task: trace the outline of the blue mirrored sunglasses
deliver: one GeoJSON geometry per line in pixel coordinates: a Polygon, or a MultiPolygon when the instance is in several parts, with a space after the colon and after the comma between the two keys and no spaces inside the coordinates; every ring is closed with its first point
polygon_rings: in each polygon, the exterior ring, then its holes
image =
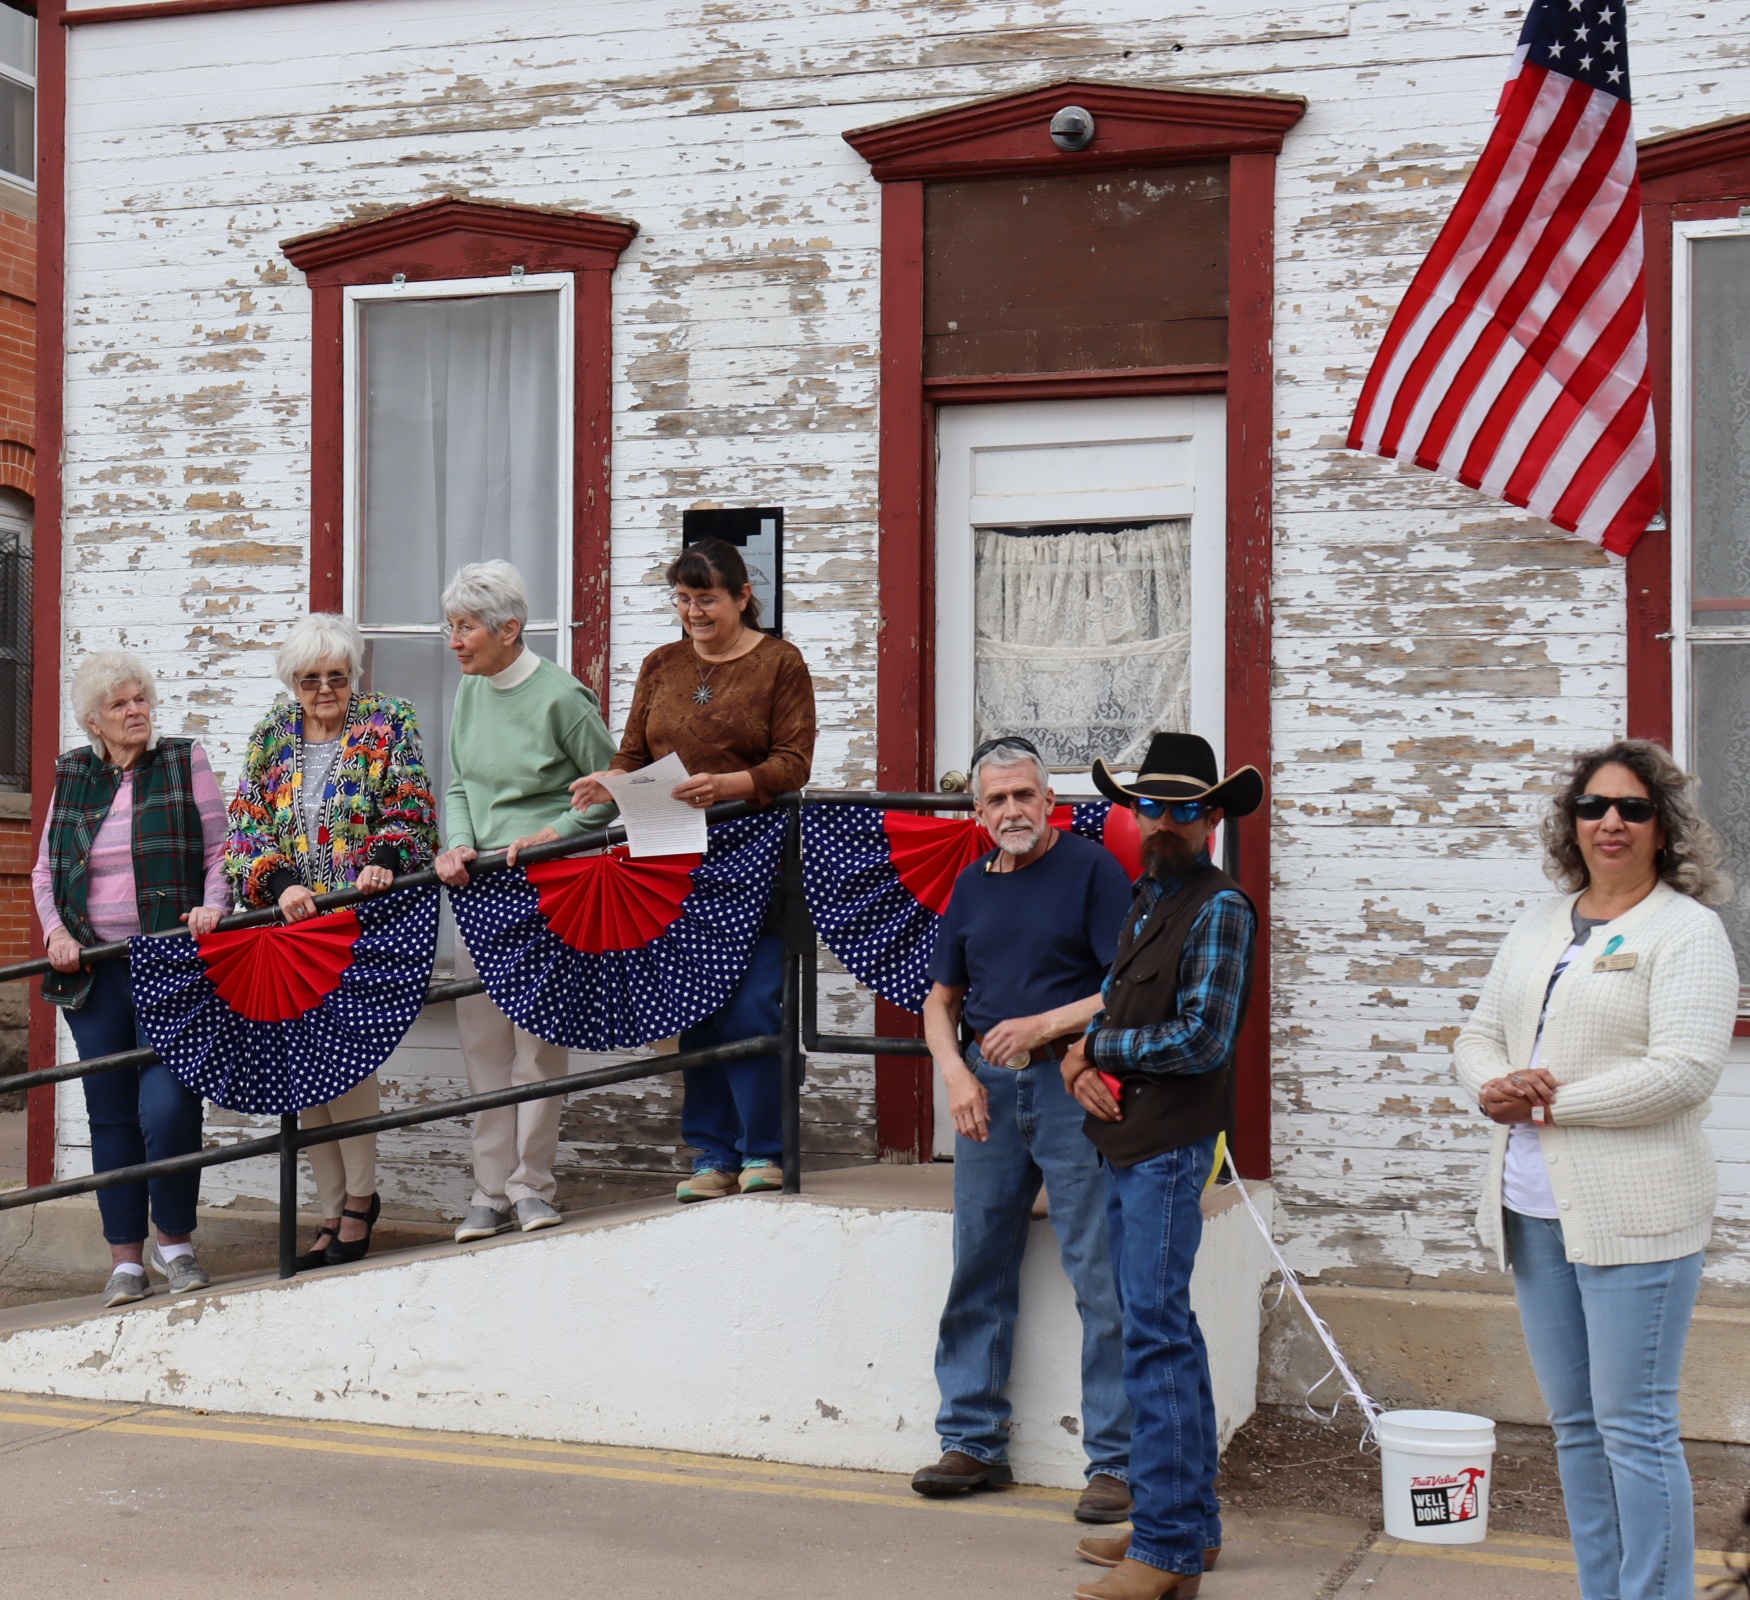
{"type": "Polygon", "coordinates": [[[1197,821],[1205,815],[1209,809],[1205,802],[1197,800],[1171,800],[1148,797],[1137,797],[1134,801],[1134,807],[1138,814],[1151,820],[1158,820],[1168,815],[1174,823],[1184,825],[1197,821]]]}

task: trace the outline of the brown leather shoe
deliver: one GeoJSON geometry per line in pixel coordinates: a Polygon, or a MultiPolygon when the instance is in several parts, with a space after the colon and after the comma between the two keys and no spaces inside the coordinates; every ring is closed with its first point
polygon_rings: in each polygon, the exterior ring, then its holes
{"type": "MultiPolygon", "coordinates": [[[[1124,1559],[1131,1541],[1128,1535],[1115,1536],[1087,1536],[1078,1542],[1076,1553],[1082,1560],[1101,1567],[1114,1568],[1124,1559]]],[[[1209,1571],[1215,1567],[1221,1554],[1221,1545],[1205,1547],[1203,1554],[1204,1570],[1209,1571]]]]}
{"type": "Polygon", "coordinates": [[[1153,1567],[1126,1557],[1104,1577],[1081,1585],[1074,1592],[1075,1600],[1177,1600],[1191,1600],[1200,1590],[1202,1574],[1181,1574],[1153,1567]]]}
{"type": "Polygon", "coordinates": [[[964,1493],[978,1488],[1008,1485],[1013,1482],[1012,1470],[1005,1464],[994,1464],[982,1462],[963,1452],[949,1450],[935,1463],[919,1470],[912,1479],[911,1487],[923,1496],[936,1497],[964,1493]]]}
{"type": "Polygon", "coordinates": [[[1131,1493],[1126,1483],[1112,1475],[1101,1473],[1090,1477],[1074,1511],[1075,1519],[1083,1523],[1106,1524],[1122,1522],[1128,1519],[1133,1503],[1131,1493]]]}

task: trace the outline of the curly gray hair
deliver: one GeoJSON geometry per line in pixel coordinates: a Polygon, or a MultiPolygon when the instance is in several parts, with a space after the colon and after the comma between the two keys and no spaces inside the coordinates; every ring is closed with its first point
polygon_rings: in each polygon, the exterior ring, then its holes
{"type": "Polygon", "coordinates": [[[332,613],[311,613],[296,623],[276,652],[276,672],[287,688],[295,690],[297,678],[333,664],[344,666],[350,682],[356,686],[363,666],[364,641],[357,624],[349,617],[332,613]]]}
{"type": "Polygon", "coordinates": [[[1708,905],[1720,904],[1731,896],[1732,884],[1723,867],[1720,840],[1695,803],[1695,781],[1662,746],[1648,740],[1624,740],[1573,756],[1563,788],[1556,794],[1541,827],[1548,876],[1568,893],[1585,889],[1590,879],[1579,845],[1573,806],[1600,768],[1618,763],[1639,777],[1653,803],[1665,837],[1656,862],[1660,879],[1674,888],[1708,905]]]}
{"type": "Polygon", "coordinates": [[[106,650],[93,653],[82,661],[71,680],[70,695],[76,719],[99,753],[104,747],[102,739],[93,726],[97,713],[112,696],[129,684],[138,683],[154,713],[158,704],[158,691],[154,677],[145,662],[135,653],[119,650],[106,650]]]}

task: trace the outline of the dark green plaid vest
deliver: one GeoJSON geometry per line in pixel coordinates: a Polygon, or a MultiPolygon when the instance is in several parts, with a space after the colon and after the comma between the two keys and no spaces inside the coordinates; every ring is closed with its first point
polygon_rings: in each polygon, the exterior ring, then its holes
{"type": "MultiPolygon", "coordinates": [[[[191,740],[163,739],[142,754],[133,775],[132,855],[139,920],[143,933],[177,928],[181,915],[202,903],[205,876],[203,828],[192,786],[191,740]]],[[[82,945],[98,942],[87,916],[89,850],[114,801],[122,772],[89,746],[59,756],[46,840],[54,906],[64,926],[82,945]]],[[[44,977],[43,996],[52,1003],[75,1010],[85,1002],[93,982],[90,970],[69,974],[50,972],[44,977]]]]}

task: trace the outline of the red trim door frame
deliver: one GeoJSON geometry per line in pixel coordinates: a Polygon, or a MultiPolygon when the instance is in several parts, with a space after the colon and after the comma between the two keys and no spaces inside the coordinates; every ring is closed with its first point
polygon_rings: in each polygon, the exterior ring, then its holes
{"type": "Polygon", "coordinates": [[[573,673],[605,699],[610,620],[611,283],[620,256],[638,232],[634,223],[591,215],[445,199],[392,212],[385,217],[285,240],[281,247],[312,288],[311,540],[310,592],[312,609],[343,610],[344,491],[344,291],[349,286],[389,283],[400,273],[409,284],[508,275],[517,266],[531,274],[570,272],[576,283],[574,386],[573,577],[570,659],[573,673]]]}
{"type": "MultiPolygon", "coordinates": [[[[1305,101],[1284,96],[1211,94],[1068,82],[845,134],[882,184],[881,391],[879,453],[878,783],[896,791],[934,788],[934,447],[938,406],[981,401],[1227,391],[1228,661],[1226,741],[1230,767],[1250,764],[1271,775],[1272,361],[1275,160],[1287,133],[1305,112],[1305,101]],[[1230,160],[1228,365],[1135,372],[1009,375],[931,383],[924,378],[924,184],[936,179],[1110,170],[1214,159],[1230,160]],[[1071,103],[1093,112],[1097,136],[1084,152],[1060,152],[1048,137],[1051,116],[1071,103]]],[[[1237,1161],[1247,1178],[1270,1174],[1270,802],[1256,820],[1244,829],[1240,878],[1261,916],[1254,997],[1237,1055],[1237,1161]]],[[[877,1142],[887,1159],[928,1161],[933,1147],[932,1076],[927,1059],[883,1057],[876,1065],[877,1142]]],[[[916,1018],[878,1001],[876,1026],[885,1035],[916,1033],[916,1018]]]]}

